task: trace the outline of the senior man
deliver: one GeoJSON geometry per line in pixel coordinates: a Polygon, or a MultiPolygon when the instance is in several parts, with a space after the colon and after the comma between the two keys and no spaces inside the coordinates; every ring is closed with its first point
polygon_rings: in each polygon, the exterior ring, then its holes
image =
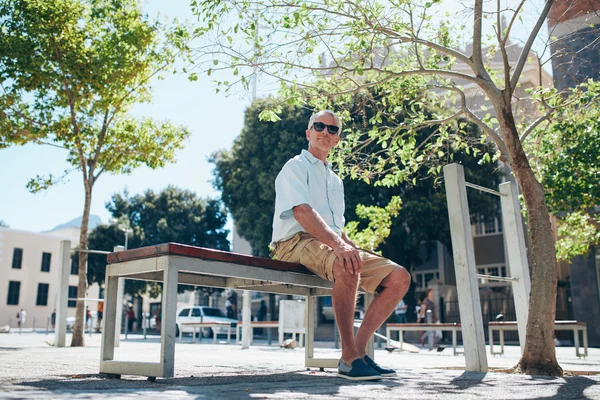
{"type": "Polygon", "coordinates": [[[334,282],[332,294],[333,305],[342,344],[342,354],[338,368],[338,376],[352,380],[375,380],[385,376],[392,376],[396,374],[394,370],[381,367],[366,355],[366,346],[372,335],[391,314],[408,289],[410,282],[410,275],[404,268],[387,259],[358,248],[343,232],[345,207],[343,182],[333,171],[327,160],[328,153],[340,142],[342,125],[338,116],[330,110],[323,110],[311,115],[306,132],[308,148],[287,162],[275,179],[276,197],[272,244],[274,248],[272,255],[283,261],[300,263],[319,276],[334,282]],[[378,293],[366,313],[358,332],[354,335],[354,314],[358,287],[369,293],[378,293]]]}

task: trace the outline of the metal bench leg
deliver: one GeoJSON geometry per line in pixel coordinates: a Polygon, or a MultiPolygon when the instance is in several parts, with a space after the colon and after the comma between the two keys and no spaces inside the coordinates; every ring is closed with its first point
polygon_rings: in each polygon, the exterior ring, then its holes
{"type": "Polygon", "coordinates": [[[453,329],[452,334],[453,354],[454,356],[458,355],[457,348],[457,331],[453,329]]]}
{"type": "Polygon", "coordinates": [[[574,344],[576,352],[576,356],[578,357],[582,357],[581,356],[579,348],[579,332],[577,328],[576,327],[573,331],[574,337],[574,344]]]}
{"type": "Polygon", "coordinates": [[[504,330],[501,330],[500,333],[500,344],[501,350],[500,354],[503,355],[504,355],[504,330]]]}
{"type": "Polygon", "coordinates": [[[493,330],[491,326],[488,326],[489,343],[490,347],[490,353],[491,355],[495,355],[493,347],[494,345],[493,330]]]}
{"type": "Polygon", "coordinates": [[[175,343],[177,296],[178,274],[178,270],[169,264],[164,272],[164,278],[162,298],[162,302],[163,318],[161,326],[161,356],[160,361],[162,368],[162,377],[174,377],[174,365],[175,343]]]}
{"type": "Polygon", "coordinates": [[[305,314],[305,331],[306,335],[305,358],[305,362],[306,366],[309,366],[310,362],[314,357],[314,331],[315,327],[313,311],[314,312],[315,296],[307,296],[305,305],[306,309],[305,314]]]}
{"type": "Polygon", "coordinates": [[[587,331],[587,327],[583,327],[582,331],[584,348],[584,357],[587,357],[588,355],[588,342],[587,331]]]}

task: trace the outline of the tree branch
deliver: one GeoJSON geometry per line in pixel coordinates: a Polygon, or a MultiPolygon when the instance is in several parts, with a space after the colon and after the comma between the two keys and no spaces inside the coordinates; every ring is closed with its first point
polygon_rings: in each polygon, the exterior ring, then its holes
{"type": "Polygon", "coordinates": [[[545,22],[548,14],[555,0],[546,0],[546,3],[532,31],[529,36],[525,45],[520,55],[516,66],[510,81],[510,90],[514,91],[516,87],[532,46],[542,26],[545,22]]]}
{"type": "Polygon", "coordinates": [[[540,124],[545,121],[549,119],[550,117],[556,110],[555,108],[551,108],[547,110],[547,111],[544,115],[540,117],[536,120],[528,127],[526,129],[523,133],[520,138],[521,143],[525,143],[524,142],[528,137],[535,129],[540,124]]]}

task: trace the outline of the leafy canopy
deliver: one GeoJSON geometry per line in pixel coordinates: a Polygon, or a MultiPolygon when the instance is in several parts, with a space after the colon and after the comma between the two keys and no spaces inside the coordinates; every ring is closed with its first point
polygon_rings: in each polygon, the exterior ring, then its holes
{"type": "MultiPolygon", "coordinates": [[[[128,248],[135,248],[171,242],[229,251],[228,231],[225,227],[227,215],[220,201],[208,198],[204,199],[199,197],[193,192],[170,186],[158,193],[151,190],[131,197],[126,191],[122,194],[114,194],[106,206],[112,217],[118,220],[119,224],[101,225],[89,234],[89,246],[94,249],[112,251],[114,246],[124,243],[124,234],[117,225],[129,226],[133,230],[128,239],[128,248]]],[[[90,255],[88,261],[88,283],[96,282],[100,284],[104,282],[106,263],[105,256],[90,255]]],[[[146,284],[128,286],[130,293],[136,294],[145,292],[146,284]]]]}
{"type": "MultiPolygon", "coordinates": [[[[312,110],[282,105],[281,120],[274,122],[262,122],[257,118],[261,111],[276,103],[276,99],[257,100],[246,111],[244,128],[236,139],[231,150],[222,150],[212,154],[211,161],[215,166],[213,185],[220,191],[224,203],[232,214],[240,235],[250,242],[255,255],[268,256],[271,238],[275,198],[274,180],[285,162],[307,148],[305,133],[312,110]]],[[[385,255],[406,266],[422,262],[419,250],[421,242],[440,240],[449,246],[450,241],[445,194],[426,174],[428,168],[424,167],[414,175],[419,177],[414,185],[408,182],[392,188],[370,185],[348,175],[344,177],[347,231],[357,243],[368,248],[381,248],[385,255]]],[[[465,166],[469,181],[492,188],[499,183],[499,174],[489,162],[479,166],[480,157],[467,156],[457,153],[452,156],[465,166]]],[[[498,205],[488,196],[469,191],[474,216],[489,217],[495,215],[498,205]]],[[[425,137],[435,132],[435,128],[423,128],[419,135],[425,137]]],[[[479,145],[483,151],[486,146],[479,145]]]]}

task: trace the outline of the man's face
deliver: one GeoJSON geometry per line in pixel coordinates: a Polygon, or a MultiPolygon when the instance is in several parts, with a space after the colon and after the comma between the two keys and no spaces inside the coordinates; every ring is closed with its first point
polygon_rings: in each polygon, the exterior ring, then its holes
{"type": "MultiPolygon", "coordinates": [[[[315,131],[314,123],[312,127],[306,131],[306,136],[311,148],[314,148],[327,153],[340,142],[340,136],[337,134],[330,134],[328,127],[319,132],[315,131]]],[[[316,118],[314,122],[319,122],[329,125],[333,125],[337,126],[337,124],[332,116],[328,114],[323,114],[316,118]]]]}

